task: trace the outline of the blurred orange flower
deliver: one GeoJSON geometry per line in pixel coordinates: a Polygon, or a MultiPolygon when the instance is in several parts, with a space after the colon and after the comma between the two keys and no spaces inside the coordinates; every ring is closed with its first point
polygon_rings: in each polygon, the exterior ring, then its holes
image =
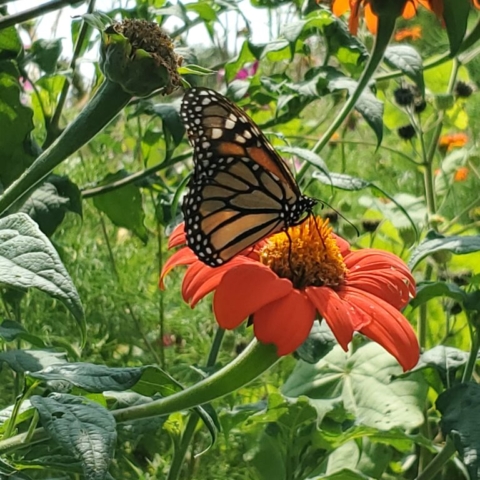
{"type": "Polygon", "coordinates": [[[457,169],[454,175],[454,181],[461,182],[465,181],[468,177],[469,171],[468,167],[461,167],[457,169]]]}
{"type": "Polygon", "coordinates": [[[446,134],[441,136],[439,140],[439,148],[444,151],[449,151],[455,148],[460,148],[466,145],[468,141],[468,136],[463,133],[457,133],[455,134],[446,134]]]}
{"type": "MultiPolygon", "coordinates": [[[[317,316],[326,321],[342,348],[346,351],[354,333],[358,331],[381,345],[398,360],[404,370],[412,369],[419,359],[419,346],[413,329],[400,311],[415,294],[415,281],[404,262],[391,253],[375,249],[350,250],[349,243],[334,234],[330,225],[319,217],[310,216],[302,224],[288,228],[288,237],[284,232],[271,236],[219,267],[212,268],[200,261],[188,247],[180,248],[165,264],[159,281],[162,288],[165,275],[173,268],[180,265],[188,266],[182,285],[182,296],[192,307],[213,290],[213,309],[218,324],[224,329],[234,329],[250,317],[255,335],[260,342],[275,344],[279,356],[292,353],[306,340],[317,316]]],[[[169,247],[185,245],[184,225],[180,224],[170,236],[169,247]]]]}
{"type": "Polygon", "coordinates": [[[416,14],[416,10],[420,0],[338,0],[333,0],[332,7],[332,11],[336,16],[340,16],[344,14],[349,10],[351,11],[349,21],[349,28],[352,34],[357,34],[360,12],[362,9],[368,29],[373,33],[376,33],[377,29],[378,17],[377,19],[379,1],[382,1],[382,6],[388,6],[388,1],[396,9],[401,7],[402,16],[406,19],[412,18],[416,14]]]}
{"type": "Polygon", "coordinates": [[[399,29],[395,34],[393,38],[397,41],[410,40],[414,41],[420,39],[422,36],[422,30],[421,26],[413,26],[415,27],[399,29]]]}

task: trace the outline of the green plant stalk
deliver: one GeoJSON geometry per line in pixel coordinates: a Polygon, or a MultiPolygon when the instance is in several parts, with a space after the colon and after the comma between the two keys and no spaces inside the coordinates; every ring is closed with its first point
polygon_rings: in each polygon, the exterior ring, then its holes
{"type": "MultiPolygon", "coordinates": [[[[199,415],[193,410],[188,420],[181,439],[180,446],[175,450],[172,462],[168,473],[167,480],[177,480],[179,477],[186,453],[194,435],[196,427],[199,421],[199,415]]],[[[216,362],[221,344],[224,336],[225,330],[219,327],[218,327],[210,349],[209,355],[206,363],[206,367],[212,367],[216,362]]]]}
{"type": "Polygon", "coordinates": [[[462,382],[467,382],[471,380],[475,367],[478,358],[478,354],[480,347],[480,332],[478,327],[472,324],[472,323],[469,317],[472,332],[471,337],[471,350],[469,356],[468,362],[462,377],[462,382]]]}
{"type": "Polygon", "coordinates": [[[13,14],[0,19],[0,30],[13,26],[19,23],[23,23],[24,22],[53,11],[60,9],[64,7],[72,4],[78,2],[78,0],[53,0],[49,2],[24,11],[19,13],[13,14]]]}
{"type": "Polygon", "coordinates": [[[433,480],[438,479],[438,473],[449,460],[455,452],[455,447],[453,441],[448,436],[446,442],[443,448],[429,464],[416,478],[415,480],[433,480]]]}
{"type": "MultiPolygon", "coordinates": [[[[341,125],[350,112],[353,110],[359,98],[375,72],[382,59],[394,29],[396,20],[396,16],[389,16],[381,15],[378,21],[378,33],[376,37],[372,52],[365,68],[362,73],[355,90],[348,98],[341,110],[333,121],[330,126],[313,148],[313,152],[318,153],[325,147],[332,136],[341,125]]],[[[308,163],[304,163],[297,176],[297,181],[300,182],[303,178],[310,166],[308,163]]]]}
{"type": "Polygon", "coordinates": [[[0,216],[16,202],[20,200],[27,194],[56,167],[89,141],[109,123],[128,103],[132,98],[131,94],[124,91],[119,84],[105,80],[86,107],[49,148],[43,152],[25,172],[13,183],[6,190],[0,198],[0,216]]]}
{"type": "Polygon", "coordinates": [[[187,389],[148,404],[130,407],[112,412],[117,422],[123,422],[141,418],[147,418],[160,415],[166,415],[178,411],[192,408],[196,406],[205,404],[231,393],[251,382],[277,362],[279,358],[276,352],[276,347],[270,344],[266,345],[253,340],[247,348],[236,358],[222,369],[187,389]]]}

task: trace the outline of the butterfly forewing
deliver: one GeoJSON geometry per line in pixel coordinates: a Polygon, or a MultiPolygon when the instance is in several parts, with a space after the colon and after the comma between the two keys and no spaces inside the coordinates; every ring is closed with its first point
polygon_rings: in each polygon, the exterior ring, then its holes
{"type": "Polygon", "coordinates": [[[289,169],[253,121],[243,112],[226,98],[212,90],[195,87],[187,92],[182,102],[181,115],[186,127],[189,139],[194,149],[194,170],[183,206],[187,244],[203,262],[211,266],[220,265],[267,236],[280,231],[298,222],[305,212],[310,211],[316,201],[302,195],[289,169]]]}

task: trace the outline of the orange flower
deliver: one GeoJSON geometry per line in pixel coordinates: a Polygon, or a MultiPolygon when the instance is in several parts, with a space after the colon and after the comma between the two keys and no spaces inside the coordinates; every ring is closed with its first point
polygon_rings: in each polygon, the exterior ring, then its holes
{"type": "Polygon", "coordinates": [[[420,39],[422,36],[422,30],[421,26],[413,26],[415,27],[400,29],[395,33],[394,38],[397,41],[409,40],[414,41],[420,39]]]}
{"type": "Polygon", "coordinates": [[[400,3],[402,17],[406,19],[412,18],[416,13],[416,9],[419,0],[337,0],[333,0],[332,7],[332,11],[336,16],[340,16],[344,14],[350,9],[349,28],[352,34],[357,34],[360,12],[363,10],[367,27],[372,33],[376,33],[378,20],[378,9],[380,5],[383,8],[388,7],[397,9],[400,3]]]}
{"type": "Polygon", "coordinates": [[[467,167],[459,167],[455,172],[454,177],[454,181],[461,182],[465,181],[468,178],[469,170],[467,167]]]}
{"type": "MultiPolygon", "coordinates": [[[[213,309],[217,321],[222,328],[235,329],[247,318],[253,319],[254,334],[260,342],[276,344],[278,355],[287,355],[299,347],[307,338],[317,315],[325,319],[342,348],[346,350],[355,330],[380,344],[397,359],[405,371],[415,366],[419,356],[419,346],[412,327],[400,312],[415,293],[415,282],[406,265],[391,253],[373,249],[351,251],[348,242],[333,234],[327,221],[311,216],[305,222],[288,230],[288,236],[282,232],[260,242],[245,253],[238,255],[225,264],[215,268],[210,267],[201,262],[188,247],[180,248],[166,263],[161,274],[160,285],[163,289],[164,276],[175,266],[188,265],[182,286],[183,299],[194,307],[201,298],[214,291],[213,309]]],[[[185,244],[185,235],[182,224],[175,229],[169,241],[169,248],[185,244]]]]}
{"type": "Polygon", "coordinates": [[[458,133],[456,134],[446,134],[441,136],[439,140],[439,148],[444,151],[449,151],[455,148],[460,148],[466,145],[468,141],[468,136],[463,133],[458,133]]]}

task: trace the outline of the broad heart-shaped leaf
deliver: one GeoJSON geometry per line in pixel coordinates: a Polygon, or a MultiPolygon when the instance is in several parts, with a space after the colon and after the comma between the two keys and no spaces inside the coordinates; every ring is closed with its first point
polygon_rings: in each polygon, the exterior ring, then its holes
{"type": "Polygon", "coordinates": [[[39,229],[36,223],[27,215],[23,213],[17,213],[0,219],[0,284],[23,290],[30,288],[36,288],[61,301],[74,316],[80,327],[82,341],[84,341],[86,328],[83,308],[77,291],[71,279],[61,261],[56,251],[48,239],[39,229]]]}
{"type": "Polygon", "coordinates": [[[337,346],[314,366],[300,361],[283,387],[282,393],[290,397],[305,395],[312,399],[318,399],[320,409],[330,409],[332,404],[341,403],[346,411],[353,415],[357,424],[373,427],[383,431],[398,427],[408,430],[420,426],[423,422],[423,409],[427,391],[427,386],[420,374],[413,374],[405,378],[399,378],[392,380],[393,376],[401,374],[401,369],[396,360],[376,343],[370,342],[361,345],[351,356],[337,346]]]}
{"type": "Polygon", "coordinates": [[[89,363],[64,363],[62,364],[52,365],[42,370],[30,374],[31,377],[41,381],[55,391],[63,391],[74,386],[91,393],[100,393],[108,390],[115,391],[121,391],[129,389],[135,385],[141,377],[145,367],[125,368],[112,368],[102,365],[97,365],[89,363]]]}
{"type": "Polygon", "coordinates": [[[431,231],[427,233],[426,237],[415,250],[414,250],[408,263],[410,269],[414,269],[422,259],[438,251],[448,251],[458,255],[466,254],[480,251],[480,235],[474,236],[456,236],[446,237],[434,231],[431,231]]]}
{"type": "Polygon", "coordinates": [[[443,18],[447,32],[450,44],[450,53],[453,58],[458,51],[466,32],[468,16],[471,8],[469,0],[443,0],[443,18]]]}
{"type": "Polygon", "coordinates": [[[87,480],[104,480],[106,476],[113,455],[117,437],[115,419],[110,412],[98,404],[85,398],[64,394],[53,394],[48,397],[32,396],[31,401],[32,405],[38,410],[42,424],[50,437],[82,463],[83,471],[87,480]]]}
{"type": "Polygon", "coordinates": [[[441,412],[442,418],[440,424],[443,434],[451,436],[462,460],[465,464],[469,473],[471,480],[478,480],[480,477],[480,385],[471,382],[459,384],[444,392],[438,397],[436,404],[437,409],[441,412]]]}
{"type": "Polygon", "coordinates": [[[437,282],[428,282],[421,282],[417,283],[416,295],[417,296],[410,301],[410,305],[415,308],[434,298],[441,296],[445,296],[451,298],[460,303],[464,302],[466,298],[466,294],[460,287],[453,283],[448,283],[439,281],[437,282]]]}
{"type": "MultiPolygon", "coordinates": [[[[130,184],[114,190],[94,197],[93,201],[96,208],[105,213],[112,222],[119,227],[123,227],[131,231],[141,239],[145,244],[148,240],[148,233],[144,223],[145,216],[142,205],[142,196],[139,188],[132,184],[130,184]]],[[[122,170],[114,174],[110,174],[105,177],[101,183],[102,185],[112,183],[125,177],[128,174],[122,170]]]]}
{"type": "Polygon", "coordinates": [[[420,55],[415,48],[409,45],[392,45],[387,48],[384,56],[384,60],[391,68],[398,69],[415,82],[423,97],[425,87],[423,75],[423,63],[420,55]]]}
{"type": "MultiPolygon", "coordinates": [[[[34,127],[33,120],[33,111],[22,103],[20,99],[21,89],[19,82],[20,74],[14,61],[0,61],[0,106],[0,124],[2,128],[0,139],[0,151],[2,156],[0,163],[0,186],[3,190],[22,174],[26,168],[30,166],[38,152],[36,152],[31,137],[31,133],[34,127]]],[[[0,32],[0,49],[5,30],[0,32]]]]}
{"type": "Polygon", "coordinates": [[[65,354],[46,350],[10,350],[5,352],[0,352],[0,362],[4,362],[8,364],[10,368],[16,372],[24,373],[25,372],[35,372],[43,369],[51,365],[65,362],[65,354]]]}
{"type": "Polygon", "coordinates": [[[32,193],[18,211],[28,214],[38,225],[41,231],[50,238],[63,220],[68,211],[75,213],[82,216],[82,212],[81,193],[77,186],[66,177],[62,177],[57,175],[50,175],[44,183],[32,193]]]}

